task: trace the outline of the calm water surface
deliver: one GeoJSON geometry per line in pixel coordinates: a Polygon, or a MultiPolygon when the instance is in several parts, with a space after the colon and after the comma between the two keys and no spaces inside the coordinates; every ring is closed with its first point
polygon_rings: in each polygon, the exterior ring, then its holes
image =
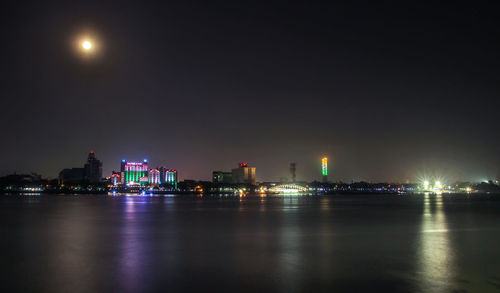
{"type": "Polygon", "coordinates": [[[1,292],[122,292],[197,291],[294,292],[334,291],[342,292],[500,292],[500,196],[486,195],[420,195],[404,196],[382,195],[348,195],[325,197],[237,198],[183,198],[161,197],[73,195],[11,196],[0,195],[0,226],[1,292]]]}

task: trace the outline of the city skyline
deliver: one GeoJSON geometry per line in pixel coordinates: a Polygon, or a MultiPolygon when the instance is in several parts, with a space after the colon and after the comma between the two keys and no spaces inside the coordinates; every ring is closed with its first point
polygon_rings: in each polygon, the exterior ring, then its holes
{"type": "Polygon", "coordinates": [[[2,2],[1,21],[0,120],[0,219],[3,292],[321,292],[500,292],[500,121],[500,1],[306,1],[136,0],[106,1],[28,0],[2,2]]]}
{"type": "MultiPolygon", "coordinates": [[[[298,181],[307,182],[317,181],[330,182],[369,182],[416,183],[421,184],[428,180],[435,180],[447,182],[449,184],[456,182],[486,182],[492,180],[498,180],[498,177],[493,176],[489,177],[483,177],[476,179],[468,179],[453,178],[441,170],[420,170],[414,174],[411,178],[407,178],[403,180],[386,180],[352,179],[333,178],[329,181],[329,167],[330,157],[322,155],[316,163],[316,170],[313,174],[309,174],[309,178],[306,176],[297,178],[296,173],[297,169],[297,165],[294,161],[286,168],[285,173],[273,174],[275,176],[270,179],[260,176],[256,176],[257,182],[277,182],[285,180],[294,181],[293,176],[298,181]],[[291,173],[291,167],[293,164],[293,175],[291,173]]],[[[58,178],[61,172],[72,168],[81,170],[83,176],[90,177],[87,174],[88,163],[85,164],[84,168],[80,168],[83,163],[80,161],[71,166],[65,166],[58,171],[56,176],[47,176],[47,174],[39,173],[31,171],[21,172],[16,171],[9,173],[28,174],[30,173],[39,174],[46,178],[58,178]]],[[[120,172],[123,167],[116,167],[111,162],[111,166],[102,163],[102,160],[96,160],[103,178],[109,177],[116,172],[120,172]],[[111,170],[109,172],[101,170],[111,170]]],[[[182,176],[175,177],[179,180],[190,180],[213,181],[214,172],[224,172],[220,170],[224,168],[212,168],[209,175],[204,177],[182,176]]],[[[159,168],[161,169],[177,171],[165,168],[165,162],[151,162],[147,157],[136,161],[146,163],[146,168],[142,171],[148,171],[159,168]]],[[[238,163],[233,162],[229,168],[224,169],[232,170],[237,164],[241,167],[243,163],[246,167],[247,163],[240,160],[238,163]]],[[[93,149],[88,154],[89,158],[89,162],[96,159],[93,149]]],[[[123,162],[133,162],[134,160],[128,160],[123,157],[120,161],[123,166],[123,162]]],[[[258,174],[262,171],[259,169],[258,174]]]]}
{"type": "Polygon", "coordinates": [[[54,178],[64,166],[74,166],[89,149],[95,149],[104,164],[103,174],[109,174],[121,158],[144,158],[176,166],[182,177],[210,180],[212,170],[229,170],[236,162],[247,161],[258,168],[258,180],[276,180],[287,176],[290,162],[297,163],[297,180],[321,180],[317,162],[326,154],[329,158],[329,180],[358,181],[411,181],[426,173],[435,173],[453,180],[475,181],[500,177],[500,138],[498,134],[498,75],[500,62],[498,51],[499,21],[489,4],[401,3],[363,1],[359,3],[275,2],[245,4],[214,1],[123,3],[118,11],[115,4],[91,0],[84,3],[35,2],[9,3],[2,12],[4,44],[0,49],[3,63],[0,107],[7,110],[0,118],[3,126],[0,175],[34,171],[54,178]]]}

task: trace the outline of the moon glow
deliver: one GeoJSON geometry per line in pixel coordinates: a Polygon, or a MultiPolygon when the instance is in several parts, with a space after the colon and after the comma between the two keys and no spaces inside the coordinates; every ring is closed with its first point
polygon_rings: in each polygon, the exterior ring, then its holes
{"type": "Polygon", "coordinates": [[[86,40],[82,42],[81,45],[83,49],[83,50],[87,51],[90,51],[91,50],[93,46],[91,42],[87,40],[86,40]]]}

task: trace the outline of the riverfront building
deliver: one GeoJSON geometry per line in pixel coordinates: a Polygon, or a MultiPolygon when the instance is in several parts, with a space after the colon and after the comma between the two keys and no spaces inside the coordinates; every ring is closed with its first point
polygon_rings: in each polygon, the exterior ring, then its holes
{"type": "Polygon", "coordinates": [[[67,168],[62,170],[59,174],[59,184],[70,184],[74,185],[85,184],[99,184],[102,180],[102,162],[96,158],[94,153],[95,152],[91,151],[88,156],[87,161],[82,168],[67,168]]]}
{"type": "Polygon", "coordinates": [[[84,182],[85,174],[85,169],[83,168],[67,168],[60,171],[58,178],[58,183],[61,185],[70,185],[68,184],[76,185],[81,184],[84,182]]]}
{"type": "Polygon", "coordinates": [[[157,169],[153,169],[149,170],[149,184],[152,186],[159,186],[160,182],[160,171],[157,169]]]}
{"type": "Polygon", "coordinates": [[[178,174],[176,170],[170,169],[166,169],[165,172],[165,181],[163,182],[162,183],[163,186],[175,189],[177,189],[178,179],[178,174]]]}
{"type": "Polygon", "coordinates": [[[85,178],[87,182],[93,184],[100,183],[102,180],[102,163],[100,160],[96,159],[95,155],[93,151],[91,151],[88,156],[87,162],[84,166],[85,171],[85,178]]]}
{"type": "Polygon", "coordinates": [[[232,179],[232,172],[214,171],[212,173],[212,179],[213,183],[220,183],[229,184],[233,182],[232,179]]]}
{"type": "Polygon", "coordinates": [[[148,184],[148,162],[145,158],[142,162],[128,162],[124,159],[121,163],[121,174],[122,184],[127,186],[146,185],[148,184]]]}
{"type": "Polygon", "coordinates": [[[120,184],[121,184],[121,174],[122,173],[113,171],[111,175],[110,180],[111,185],[116,186],[120,184]]]}
{"type": "Polygon", "coordinates": [[[244,163],[240,163],[238,168],[234,169],[232,169],[232,177],[233,183],[240,184],[250,184],[255,185],[256,183],[256,168],[254,167],[249,167],[247,163],[243,162],[244,163]]]}

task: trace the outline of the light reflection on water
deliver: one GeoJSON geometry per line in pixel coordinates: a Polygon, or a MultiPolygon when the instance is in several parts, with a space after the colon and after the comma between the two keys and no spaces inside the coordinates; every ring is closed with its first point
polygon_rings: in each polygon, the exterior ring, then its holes
{"type": "Polygon", "coordinates": [[[17,255],[25,256],[22,263],[10,267],[6,281],[7,289],[22,286],[24,292],[35,292],[37,288],[50,288],[49,292],[69,292],[109,291],[124,292],[205,290],[212,287],[225,291],[321,291],[446,292],[463,290],[462,278],[465,270],[468,281],[480,284],[481,292],[492,292],[500,270],[500,253],[492,245],[498,242],[500,201],[493,199],[486,202],[428,194],[414,197],[357,195],[326,197],[230,197],[176,198],[141,196],[91,197],[55,197],[42,196],[34,201],[20,197],[0,198],[1,227],[7,237],[1,242],[4,260],[15,264],[17,255]],[[485,253],[476,253],[476,247],[480,246],[485,253]],[[47,269],[39,271],[40,264],[46,264],[47,269]],[[23,282],[27,275],[31,282],[23,282]]]}
{"type": "Polygon", "coordinates": [[[147,198],[143,198],[127,197],[124,201],[125,209],[123,213],[122,230],[120,234],[123,237],[119,240],[120,246],[119,250],[121,254],[119,266],[124,283],[122,286],[129,292],[139,291],[141,268],[141,261],[144,261],[144,249],[143,244],[140,239],[141,233],[141,229],[137,222],[136,216],[137,210],[139,205],[147,204],[147,198]]]}
{"type": "Polygon", "coordinates": [[[453,248],[450,243],[446,215],[443,209],[443,196],[440,194],[424,194],[424,209],[422,214],[422,218],[419,251],[419,271],[421,283],[421,287],[424,292],[440,292],[449,291],[453,283],[454,273],[453,266],[453,248]]]}
{"type": "Polygon", "coordinates": [[[279,241],[280,245],[279,249],[280,253],[279,258],[279,272],[281,276],[280,280],[283,287],[283,291],[290,292],[300,287],[300,269],[303,259],[301,247],[302,248],[303,235],[298,222],[300,220],[295,212],[298,202],[298,197],[286,197],[283,199],[282,214],[281,212],[282,219],[281,220],[283,224],[280,227],[279,241]]]}

